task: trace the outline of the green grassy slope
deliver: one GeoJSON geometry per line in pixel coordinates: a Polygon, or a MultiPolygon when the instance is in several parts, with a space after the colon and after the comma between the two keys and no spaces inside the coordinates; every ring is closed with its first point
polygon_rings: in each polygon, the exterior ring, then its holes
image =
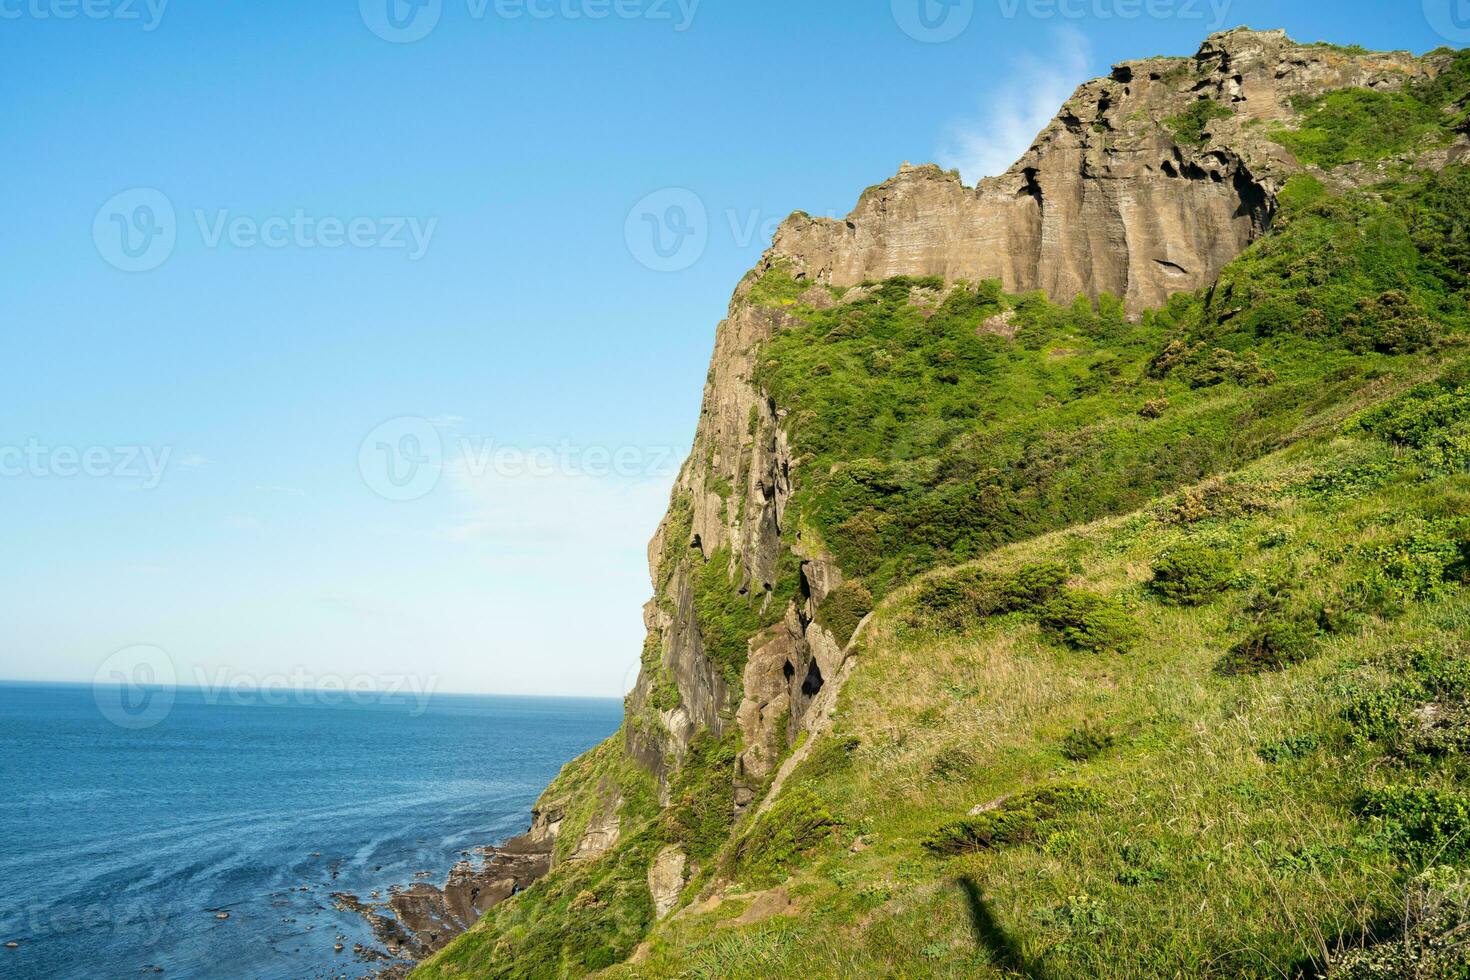
{"type": "MultiPolygon", "coordinates": [[[[735,873],[731,896],[661,928],[647,961],[614,972],[625,976],[985,976],[1017,969],[1049,976],[1277,976],[1376,934],[1401,916],[1407,880],[1432,865],[1458,865],[1470,843],[1470,770],[1462,753],[1470,741],[1470,591],[1470,482],[1463,455],[1448,469],[1438,455],[1396,446],[1348,422],[1232,475],[1136,512],[1001,549],[974,566],[942,573],[892,597],[866,635],[859,667],[843,693],[834,734],[785,792],[811,794],[833,819],[807,836],[802,858],[786,865],[797,914],[742,928],[721,927],[777,876],[735,873]],[[1052,625],[1051,600],[988,616],[992,598],[1024,568],[1059,565],[1072,592],[1103,597],[1128,625],[1126,650],[1093,652],[1052,625]],[[1215,558],[1221,572],[1155,584],[1155,569],[1191,547],[1215,558]],[[1024,798],[1036,790],[1070,790],[1074,799],[1052,809],[1024,798]],[[993,812],[970,821],[972,807],[1009,798],[993,812]],[[1443,706],[1435,728],[1422,721],[1425,705],[1443,706]]],[[[1452,395],[1458,413],[1470,413],[1470,388],[1452,395]]]]}
{"type": "MultiPolygon", "coordinates": [[[[782,409],[797,462],[788,519],[813,551],[829,551],[852,581],[818,616],[847,630],[876,602],[834,724],[754,826],[730,819],[732,743],[697,742],[666,807],[617,739],[570,766],[547,796],[570,796],[563,851],[592,817],[605,785],[621,789],[622,839],[596,862],[567,862],[418,970],[423,977],[700,976],[1282,976],[1334,967],[1347,976],[1401,976],[1421,950],[1393,946],[1411,896],[1413,932],[1446,932],[1470,901],[1456,869],[1470,854],[1470,440],[1470,170],[1453,167],[1339,198],[1308,177],[1287,185],[1273,232],[1225,270],[1217,284],[1129,323],[1113,299],[1064,307],[983,284],[896,279],[819,301],[777,268],[746,299],[787,309],[800,322],[761,349],[757,382],[782,409]],[[676,917],[656,925],[644,875],[655,852],[676,842],[699,867],[676,917]],[[768,918],[777,885],[794,906],[768,918]]],[[[701,583],[695,599],[733,678],[744,665],[739,634],[762,624],[722,582],[701,583]]],[[[1311,119],[1339,147],[1382,145],[1384,117],[1324,99],[1311,119]]],[[[1434,90],[1441,114],[1430,122],[1448,136],[1464,125],[1463,90],[1434,90]]],[[[1440,961],[1425,976],[1470,976],[1440,961]]]]}

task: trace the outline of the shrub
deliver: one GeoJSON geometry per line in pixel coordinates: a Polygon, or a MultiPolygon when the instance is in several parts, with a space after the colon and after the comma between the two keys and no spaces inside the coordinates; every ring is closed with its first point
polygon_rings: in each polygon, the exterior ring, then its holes
{"type": "Polygon", "coordinates": [[[722,667],[727,680],[733,686],[739,685],[749,651],[748,641],[764,624],[749,597],[741,594],[729,574],[730,553],[728,549],[721,549],[701,568],[695,571],[694,608],[705,651],[709,658],[722,667]]]}
{"type": "Polygon", "coordinates": [[[1078,590],[1065,590],[1041,608],[1040,617],[1042,627],[1070,646],[1095,653],[1124,652],[1136,642],[1141,632],[1130,614],[1114,599],[1078,590]]]}
{"type": "Polygon", "coordinates": [[[1300,161],[1330,169],[1354,161],[1370,162],[1407,151],[1427,135],[1437,131],[1443,118],[1438,108],[1422,101],[1411,93],[1377,91],[1364,88],[1349,88],[1331,92],[1300,104],[1306,116],[1299,130],[1275,132],[1271,138],[1293,152],[1300,161]]]}
{"type": "Polygon", "coordinates": [[[985,850],[1038,840],[1041,832],[1059,818],[1097,803],[1100,797],[1095,790],[1078,784],[1059,784],[1054,786],[1031,790],[1010,798],[992,810],[943,825],[923,841],[925,847],[938,854],[952,855],[985,850]]]}
{"type": "Polygon", "coordinates": [[[1263,761],[1274,764],[1293,760],[1304,757],[1314,751],[1320,743],[1316,736],[1308,734],[1291,736],[1267,742],[1258,747],[1257,753],[1263,761]]]}
{"type": "Polygon", "coordinates": [[[1139,410],[1139,415],[1146,419],[1157,419],[1162,417],[1170,406],[1167,398],[1160,397],[1146,401],[1139,410]]]}
{"type": "Polygon", "coordinates": [[[759,887],[777,884],[788,876],[790,869],[808,853],[823,842],[838,823],[821,798],[804,786],[796,786],[787,790],[771,808],[750,830],[732,854],[732,871],[742,880],[759,887]]]}
{"type": "Polygon", "coordinates": [[[941,781],[950,781],[966,778],[973,774],[977,766],[977,759],[968,749],[953,747],[941,751],[936,756],[930,766],[930,774],[941,781]]]}
{"type": "Polygon", "coordinates": [[[1406,716],[1414,701],[1414,690],[1411,685],[1403,684],[1390,688],[1367,692],[1354,697],[1342,710],[1341,714],[1349,729],[1349,738],[1355,742],[1381,741],[1395,737],[1404,729],[1406,716]]]}
{"type": "Polygon", "coordinates": [[[1388,545],[1365,548],[1360,552],[1368,571],[1357,587],[1368,606],[1386,615],[1401,615],[1411,603],[1432,601],[1441,598],[1462,579],[1466,545],[1464,540],[1454,540],[1450,528],[1430,526],[1388,545]]]}
{"type": "Polygon", "coordinates": [[[1252,633],[1234,647],[1217,666],[1217,672],[1225,676],[1249,675],[1281,670],[1307,659],[1313,654],[1318,637],[1316,626],[1295,618],[1283,618],[1269,620],[1255,628],[1252,633]]]}
{"type": "Polygon", "coordinates": [[[1420,713],[1420,726],[1405,746],[1406,752],[1439,758],[1463,755],[1470,747],[1470,707],[1462,703],[1453,705],[1433,704],[1424,706],[1420,713]]]}
{"type": "Polygon", "coordinates": [[[1164,553],[1154,563],[1151,590],[1166,603],[1182,606],[1196,606],[1205,604],[1227,589],[1233,572],[1232,562],[1227,555],[1216,549],[1200,545],[1186,544],[1164,553]]]}
{"type": "Polygon", "coordinates": [[[918,590],[916,605],[942,628],[959,629],[981,618],[1020,612],[1032,612],[1058,594],[1069,575],[1064,565],[1047,563],[1024,566],[1011,575],[1005,576],[969,569],[928,580],[918,590]]]}
{"type": "Polygon", "coordinates": [[[1234,115],[1232,110],[1211,98],[1200,98],[1179,114],[1164,120],[1165,125],[1173,134],[1176,141],[1182,145],[1201,146],[1207,142],[1206,127],[1214,120],[1229,118],[1234,115]]]}
{"type": "Polygon", "coordinates": [[[736,754],[733,738],[719,741],[708,730],[693,739],[689,752],[673,780],[670,790],[670,804],[664,815],[670,837],[682,845],[691,860],[704,861],[714,854],[726,840],[734,821],[734,778],[736,754]]]}
{"type": "Polygon", "coordinates": [[[1402,291],[1392,290],[1375,297],[1360,300],[1355,311],[1344,317],[1342,334],[1345,345],[1355,353],[1407,354],[1422,350],[1432,345],[1437,335],[1436,329],[1423,310],[1402,291]]]}
{"type": "Polygon", "coordinates": [[[1114,747],[1117,741],[1116,736],[1108,731],[1097,728],[1085,722],[1081,727],[1073,730],[1062,739],[1060,750],[1064,757],[1074,762],[1084,762],[1093,759],[1114,747]]]}
{"type": "Polygon", "coordinates": [[[1357,418],[1352,427],[1395,444],[1420,449],[1457,425],[1470,419],[1470,387],[1446,388],[1439,385],[1424,385],[1367,412],[1357,418]]]}
{"type": "Polygon", "coordinates": [[[845,647],[850,641],[862,619],[873,609],[874,601],[873,595],[861,581],[849,580],[829,595],[818,610],[817,617],[832,633],[839,645],[845,647]]]}
{"type": "Polygon", "coordinates": [[[1470,946],[1463,939],[1470,922],[1470,890],[1461,872],[1446,866],[1436,866],[1417,876],[1409,883],[1401,922],[1396,922],[1390,938],[1362,949],[1347,951],[1333,963],[1329,976],[1335,980],[1386,980],[1390,978],[1462,978],[1470,976],[1470,946]]]}
{"type": "Polygon", "coordinates": [[[1458,793],[1415,786],[1392,786],[1363,793],[1355,808],[1360,816],[1375,823],[1395,850],[1412,857],[1454,859],[1470,851],[1470,798],[1458,793]]]}
{"type": "Polygon", "coordinates": [[[1064,902],[1054,907],[1038,910],[1035,916],[1040,923],[1060,929],[1073,936],[1096,937],[1104,935],[1114,924],[1103,901],[1085,895],[1069,896],[1064,902]]]}

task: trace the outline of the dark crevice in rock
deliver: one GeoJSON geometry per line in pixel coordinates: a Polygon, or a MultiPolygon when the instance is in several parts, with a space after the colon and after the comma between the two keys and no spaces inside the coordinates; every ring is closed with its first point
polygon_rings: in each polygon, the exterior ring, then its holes
{"type": "Polygon", "coordinates": [[[1269,230],[1273,221],[1276,207],[1274,199],[1252,176],[1244,167],[1237,167],[1232,176],[1233,186],[1241,202],[1235,217],[1251,216],[1255,235],[1259,237],[1269,230]]]}
{"type": "Polygon", "coordinates": [[[817,662],[814,658],[810,664],[808,672],[801,689],[803,694],[809,698],[814,697],[822,688],[825,682],[817,662]]]}
{"type": "Polygon", "coordinates": [[[1019,197],[1028,196],[1034,199],[1039,207],[1044,205],[1042,189],[1039,182],[1039,170],[1035,168],[1028,168],[1023,171],[1024,183],[1017,195],[1019,197]]]}

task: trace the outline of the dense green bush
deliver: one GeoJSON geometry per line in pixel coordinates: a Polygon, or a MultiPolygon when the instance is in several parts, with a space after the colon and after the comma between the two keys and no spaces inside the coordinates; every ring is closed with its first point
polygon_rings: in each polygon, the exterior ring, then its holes
{"type": "Polygon", "coordinates": [[[817,619],[830,630],[839,644],[846,647],[862,620],[873,608],[874,596],[862,582],[857,580],[848,580],[825,599],[817,613],[817,619]]]}
{"type": "Polygon", "coordinates": [[[1149,588],[1166,603],[1182,606],[1194,606],[1206,604],[1228,588],[1235,568],[1229,556],[1218,549],[1196,544],[1184,544],[1171,549],[1157,558],[1152,565],[1153,578],[1149,588]]]}
{"type": "Polygon", "coordinates": [[[1349,739],[1357,743],[1388,740],[1396,737],[1404,730],[1408,714],[1416,702],[1417,690],[1412,684],[1400,684],[1388,688],[1369,691],[1356,695],[1344,705],[1340,714],[1347,725],[1349,739]]]}
{"type": "Polygon", "coordinates": [[[1438,332],[1421,306],[1400,290],[1389,290],[1375,297],[1366,297],[1358,301],[1356,309],[1343,318],[1342,337],[1348,349],[1356,353],[1406,354],[1426,349],[1434,343],[1438,332]]]}
{"type": "Polygon", "coordinates": [[[1165,120],[1165,126],[1171,130],[1176,141],[1182,145],[1201,146],[1207,142],[1206,130],[1210,122],[1231,117],[1235,114],[1231,109],[1211,98],[1200,98],[1181,113],[1165,120]]]}
{"type": "Polygon", "coordinates": [[[917,591],[915,603],[917,608],[928,621],[945,629],[961,629],[986,617],[1016,613],[1033,613],[1060,593],[1069,573],[1065,566],[1055,563],[1026,565],[1010,575],[1001,575],[972,568],[934,577],[924,582],[917,591]]]}
{"type": "Polygon", "coordinates": [[[1470,799],[1463,794],[1417,786],[1392,786],[1364,793],[1356,803],[1358,815],[1375,822],[1392,846],[1410,856],[1453,860],[1470,852],[1470,799]]]}
{"type": "Polygon", "coordinates": [[[1359,416],[1353,425],[1357,430],[1369,433],[1394,444],[1418,449],[1429,445],[1439,436],[1470,420],[1470,386],[1452,387],[1437,384],[1420,386],[1359,416]]]}
{"type": "Polygon", "coordinates": [[[803,785],[789,788],[756,823],[733,851],[730,870],[739,880],[761,887],[780,883],[804,856],[828,838],[838,822],[822,799],[803,785]]]}
{"type": "Polygon", "coordinates": [[[1139,639],[1141,632],[1135,620],[1116,600],[1079,590],[1066,590],[1045,605],[1040,612],[1040,621],[1043,628],[1074,648],[1097,653],[1126,651],[1139,639]]]}
{"type": "Polygon", "coordinates": [[[1060,750],[1064,757],[1074,762],[1084,762],[1095,758],[1112,749],[1117,743],[1117,736],[1108,731],[1085,722],[1082,726],[1068,733],[1062,740],[1060,750]]]}
{"type": "Polygon", "coordinates": [[[1284,617],[1270,619],[1260,624],[1228,653],[1217,666],[1217,672],[1226,676],[1249,675],[1281,670],[1310,658],[1315,651],[1319,636],[1317,624],[1300,618],[1284,617]]]}
{"type": "Polygon", "coordinates": [[[1402,615],[1412,603],[1428,602],[1444,597],[1455,586],[1463,582],[1466,564],[1466,538],[1463,526],[1429,525],[1390,544],[1363,548],[1360,553],[1366,572],[1358,587],[1361,598],[1371,608],[1385,615],[1402,615]]]}
{"type": "Polygon", "coordinates": [[[734,739],[717,740],[712,732],[704,731],[695,737],[670,786],[670,803],[663,813],[668,837],[682,846],[691,861],[702,862],[713,856],[724,843],[734,822],[735,809],[733,779],[735,772],[736,748],[734,739]]]}
{"type": "Polygon", "coordinates": [[[924,846],[937,854],[952,855],[985,850],[1037,840],[1043,829],[1048,828],[1059,818],[1098,803],[1100,796],[1091,788],[1077,784],[1060,784],[1028,791],[1003,801],[991,810],[943,825],[924,840],[924,846]]]}
{"type": "Polygon", "coordinates": [[[1292,735],[1284,738],[1263,743],[1257,748],[1257,753],[1263,761],[1275,764],[1289,761],[1304,757],[1317,749],[1320,741],[1314,734],[1292,735]]]}
{"type": "Polygon", "coordinates": [[[740,685],[749,650],[748,640],[765,625],[751,598],[741,594],[730,576],[730,551],[722,548],[711,559],[695,572],[694,595],[694,608],[706,655],[723,669],[727,682],[734,686],[740,685]]]}
{"type": "Polygon", "coordinates": [[[1440,109],[1408,93],[1381,92],[1364,88],[1352,88],[1332,92],[1300,104],[1306,115],[1299,130],[1275,132],[1272,138],[1292,151],[1299,160],[1329,169],[1354,161],[1371,162],[1408,151],[1427,137],[1440,132],[1444,118],[1440,109]]]}

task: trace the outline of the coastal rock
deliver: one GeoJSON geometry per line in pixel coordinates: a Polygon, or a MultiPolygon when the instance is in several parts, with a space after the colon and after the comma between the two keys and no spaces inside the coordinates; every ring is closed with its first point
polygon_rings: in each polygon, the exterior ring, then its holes
{"type": "Polygon", "coordinates": [[[666,916],[675,908],[685,883],[686,855],[679,847],[671,846],[661,850],[650,867],[648,875],[648,887],[654,901],[656,917],[661,919],[666,916]]]}
{"type": "Polygon", "coordinates": [[[604,794],[601,805],[571,855],[573,860],[592,860],[602,855],[616,845],[620,835],[620,819],[618,813],[623,798],[611,787],[605,784],[602,788],[604,794]]]}
{"type": "Polygon", "coordinates": [[[409,887],[391,886],[387,902],[364,902],[349,893],[334,893],[331,897],[336,908],[361,915],[391,956],[419,960],[443,948],[454,938],[471,928],[487,910],[534,883],[550,871],[555,834],[538,833],[534,831],[510,839],[498,847],[485,846],[479,868],[469,861],[455,863],[442,889],[423,881],[409,887]]]}
{"type": "Polygon", "coordinates": [[[720,925],[724,927],[737,927],[757,924],[779,915],[791,914],[793,905],[788,892],[783,886],[759,894],[739,916],[720,925]]]}

